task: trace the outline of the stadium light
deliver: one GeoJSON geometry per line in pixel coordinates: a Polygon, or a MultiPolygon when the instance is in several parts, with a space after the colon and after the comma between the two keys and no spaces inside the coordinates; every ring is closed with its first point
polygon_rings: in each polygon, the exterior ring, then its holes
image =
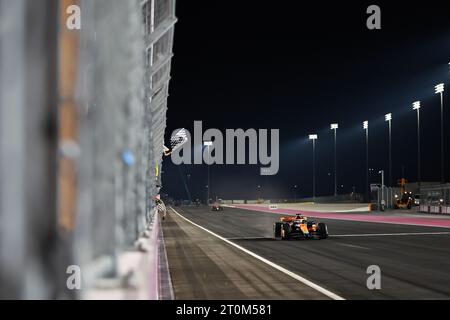
{"type": "Polygon", "coordinates": [[[441,83],[435,86],[435,92],[436,94],[440,94],[441,106],[441,183],[445,183],[444,174],[444,128],[443,101],[444,84],[442,83],[441,83]]]}
{"type": "Polygon", "coordinates": [[[368,132],[369,124],[367,120],[365,121],[363,121],[363,129],[365,130],[366,146],[366,180],[365,193],[366,201],[369,201],[369,147],[368,132]]]}
{"type": "Polygon", "coordinates": [[[363,124],[363,129],[368,130],[368,125],[369,127],[368,121],[364,121],[363,124]]]}
{"type": "Polygon", "coordinates": [[[332,123],[330,126],[331,130],[335,131],[334,132],[334,195],[336,198],[337,194],[337,134],[338,124],[336,123],[332,123]]]}
{"type": "Polygon", "coordinates": [[[385,121],[391,121],[392,119],[392,113],[389,113],[385,115],[385,121]]]}
{"type": "Polygon", "coordinates": [[[315,201],[315,187],[316,189],[315,182],[315,140],[319,139],[318,138],[317,134],[310,134],[308,139],[312,141],[313,153],[313,201],[315,201]]]}
{"type": "MultiPolygon", "coordinates": [[[[210,193],[210,167],[209,163],[208,164],[207,169],[207,199],[206,204],[209,205],[210,193]]],[[[211,141],[204,141],[204,146],[206,146],[208,150],[208,162],[209,162],[210,158],[210,152],[209,148],[213,145],[213,142],[211,141]]]]}
{"type": "Polygon", "coordinates": [[[417,101],[413,103],[412,108],[417,111],[417,149],[418,173],[417,171],[418,186],[420,189],[421,181],[421,166],[420,147],[420,114],[421,102],[417,101]]]}
{"type": "Polygon", "coordinates": [[[384,181],[384,170],[381,170],[377,173],[381,174],[381,207],[381,211],[384,211],[385,206],[384,193],[384,186],[385,188],[384,181]]]}
{"type": "Polygon", "coordinates": [[[389,185],[391,188],[392,184],[392,113],[389,113],[385,115],[385,121],[388,122],[389,130],[389,185]]]}
{"type": "Polygon", "coordinates": [[[444,92],[444,85],[445,84],[441,83],[435,86],[435,92],[436,94],[444,92]]]}

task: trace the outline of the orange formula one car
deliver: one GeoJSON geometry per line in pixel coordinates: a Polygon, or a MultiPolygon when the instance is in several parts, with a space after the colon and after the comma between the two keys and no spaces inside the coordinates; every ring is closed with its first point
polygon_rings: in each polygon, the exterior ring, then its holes
{"type": "Polygon", "coordinates": [[[313,221],[307,219],[307,217],[298,214],[295,216],[284,216],[280,218],[280,222],[274,222],[274,235],[275,239],[279,239],[286,240],[293,238],[302,239],[324,239],[328,238],[328,231],[327,227],[325,223],[317,223],[313,221]]]}

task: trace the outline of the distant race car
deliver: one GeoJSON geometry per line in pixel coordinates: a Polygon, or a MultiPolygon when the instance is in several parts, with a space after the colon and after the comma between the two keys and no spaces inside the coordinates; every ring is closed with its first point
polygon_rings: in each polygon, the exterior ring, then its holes
{"type": "Polygon", "coordinates": [[[212,204],[211,209],[213,211],[223,211],[223,206],[220,204],[216,202],[212,204]]]}
{"type": "Polygon", "coordinates": [[[313,221],[307,219],[307,217],[298,214],[295,216],[284,216],[280,218],[280,222],[274,222],[274,235],[275,239],[280,239],[284,240],[293,239],[324,239],[328,238],[328,232],[327,225],[321,222],[317,223],[313,221]]]}

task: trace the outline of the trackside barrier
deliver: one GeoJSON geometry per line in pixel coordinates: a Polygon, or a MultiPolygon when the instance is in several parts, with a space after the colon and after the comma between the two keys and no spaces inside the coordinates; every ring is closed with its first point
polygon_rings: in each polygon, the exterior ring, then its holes
{"type": "Polygon", "coordinates": [[[426,185],[420,188],[420,201],[422,205],[420,207],[420,211],[425,213],[442,214],[450,214],[450,183],[443,184],[436,184],[426,185]]]}
{"type": "Polygon", "coordinates": [[[126,250],[118,254],[117,259],[117,275],[113,278],[105,278],[97,277],[91,281],[102,285],[93,285],[84,291],[80,299],[95,300],[99,299],[118,300],[128,299],[139,300],[157,300],[161,298],[160,278],[160,226],[158,214],[155,209],[154,218],[142,235],[135,243],[135,249],[130,250],[126,250]]]}
{"type": "Polygon", "coordinates": [[[170,273],[169,269],[167,253],[166,251],[163,230],[161,224],[161,218],[159,221],[159,255],[158,253],[159,261],[159,300],[174,300],[174,295],[170,273]]]}
{"type": "Polygon", "coordinates": [[[149,299],[154,300],[159,300],[159,294],[160,290],[159,285],[160,285],[159,272],[159,234],[160,230],[159,217],[158,213],[155,213],[151,227],[150,234],[148,241],[148,252],[147,256],[148,262],[148,279],[149,289],[148,291],[149,299]]]}
{"type": "Polygon", "coordinates": [[[428,205],[420,205],[419,210],[423,213],[442,214],[450,214],[450,206],[429,205],[428,205]]]}
{"type": "Polygon", "coordinates": [[[441,206],[441,213],[444,214],[450,214],[450,206],[441,206]]]}
{"type": "Polygon", "coordinates": [[[159,214],[156,209],[152,222],[149,226],[147,231],[142,237],[137,240],[136,245],[140,252],[140,257],[139,262],[135,267],[134,272],[138,273],[142,282],[137,285],[140,292],[136,299],[141,299],[158,300],[160,291],[160,259],[159,261],[160,240],[159,236],[160,232],[159,214]]]}

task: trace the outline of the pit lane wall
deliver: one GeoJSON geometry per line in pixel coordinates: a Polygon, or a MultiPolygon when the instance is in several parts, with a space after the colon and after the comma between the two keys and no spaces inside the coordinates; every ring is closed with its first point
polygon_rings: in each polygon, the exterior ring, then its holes
{"type": "MultiPolygon", "coordinates": [[[[82,105],[87,107],[87,116],[81,119],[80,144],[83,151],[79,161],[84,170],[80,170],[78,206],[79,227],[76,231],[74,254],[78,264],[96,270],[97,259],[111,259],[110,267],[95,271],[97,275],[84,283],[86,289],[96,290],[98,280],[101,284],[105,277],[121,278],[130,276],[122,272],[123,264],[127,265],[131,260],[134,272],[150,287],[140,290],[147,293],[147,298],[156,299],[158,267],[155,263],[158,256],[158,224],[154,200],[161,186],[162,156],[165,129],[175,21],[175,0],[98,0],[94,1],[84,0],[81,5],[84,22],[80,35],[80,60],[79,97],[82,105]],[[140,255],[131,253],[136,248],[142,251],[140,255]],[[144,260],[149,264],[143,274],[144,260]]],[[[81,292],[79,298],[86,298],[81,292]]]]}
{"type": "Polygon", "coordinates": [[[170,277],[166,260],[164,243],[159,215],[156,211],[154,217],[154,222],[148,225],[146,229],[136,241],[135,245],[135,249],[122,251],[118,255],[116,264],[117,270],[115,277],[108,279],[94,276],[90,281],[97,281],[97,285],[87,288],[83,294],[82,299],[91,300],[105,299],[112,300],[150,300],[173,299],[172,295],[165,294],[172,291],[170,277]]]}
{"type": "Polygon", "coordinates": [[[0,0],[0,174],[0,299],[81,299],[89,297],[91,292],[106,288],[111,293],[121,289],[133,276],[128,272],[123,273],[123,264],[141,266],[147,262],[146,294],[138,297],[156,298],[158,269],[155,262],[159,253],[154,198],[159,192],[163,141],[166,125],[167,100],[171,66],[174,26],[176,21],[174,0],[47,0],[43,6],[41,1],[17,0],[0,0]],[[79,7],[81,16],[80,29],[67,29],[68,8],[73,5],[79,7]],[[74,271],[78,270],[82,286],[69,287],[67,280],[74,271]],[[147,254],[137,255],[132,253],[142,245],[146,238],[147,254]]]}

